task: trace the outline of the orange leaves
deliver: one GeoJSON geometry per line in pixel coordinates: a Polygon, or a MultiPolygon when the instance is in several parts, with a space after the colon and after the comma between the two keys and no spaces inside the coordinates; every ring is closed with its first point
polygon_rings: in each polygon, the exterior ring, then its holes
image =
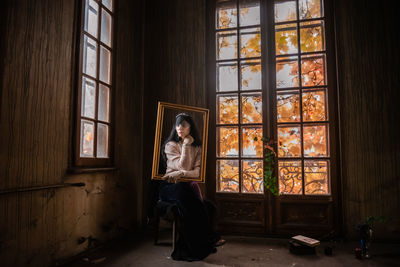
{"type": "Polygon", "coordinates": [[[324,85],[325,83],[324,57],[320,56],[317,57],[313,56],[314,57],[306,57],[302,58],[301,67],[302,86],[313,86],[324,85]]]}
{"type": "Polygon", "coordinates": [[[218,105],[219,111],[219,123],[225,124],[229,124],[238,123],[238,98],[235,96],[227,96],[225,97],[220,97],[218,98],[219,102],[219,107],[218,105]]]}
{"type": "Polygon", "coordinates": [[[320,161],[304,161],[305,167],[304,171],[305,173],[305,194],[329,194],[328,179],[328,161],[322,160],[320,161]]]}
{"type": "Polygon", "coordinates": [[[316,18],[321,16],[321,1],[319,0],[299,0],[299,11],[300,19],[307,19],[316,18]]]}
{"type": "Polygon", "coordinates": [[[326,128],[325,124],[320,126],[304,126],[303,130],[304,144],[304,156],[308,157],[312,157],[327,156],[327,145],[326,132],[326,128]]]}
{"type": "Polygon", "coordinates": [[[238,160],[219,160],[218,162],[217,160],[217,165],[219,176],[219,191],[226,192],[239,192],[239,164],[238,160]]]}
{"type": "Polygon", "coordinates": [[[297,38],[297,33],[296,24],[286,24],[288,25],[278,26],[276,28],[275,36],[276,50],[276,54],[278,55],[289,54],[297,53],[298,49],[297,38]]]}
{"type": "Polygon", "coordinates": [[[220,29],[224,29],[237,26],[236,25],[237,19],[237,12],[235,8],[230,8],[222,9],[222,8],[218,10],[218,17],[219,15],[218,22],[218,28],[220,29]]]}
{"type": "Polygon", "coordinates": [[[303,106],[303,120],[306,121],[320,121],[325,120],[327,119],[325,111],[325,91],[321,90],[322,91],[314,91],[304,92],[302,96],[303,106]]]}
{"type": "Polygon", "coordinates": [[[248,160],[246,160],[242,162],[243,183],[242,186],[242,192],[249,193],[262,193],[263,191],[263,166],[262,161],[248,160]]]}
{"type": "Polygon", "coordinates": [[[245,123],[261,123],[262,121],[262,99],[261,95],[251,95],[246,96],[242,96],[242,122],[245,123]]]}
{"type": "Polygon", "coordinates": [[[300,99],[299,94],[291,94],[287,93],[289,94],[278,94],[277,97],[277,116],[278,122],[293,122],[300,121],[300,99]]]}
{"type": "Polygon", "coordinates": [[[279,184],[279,194],[302,194],[302,180],[301,161],[298,160],[294,161],[282,161],[284,160],[278,162],[279,184]]]}
{"type": "Polygon", "coordinates": [[[225,28],[229,27],[229,25],[231,21],[232,20],[228,17],[228,13],[227,10],[221,10],[220,13],[219,24],[220,22],[220,28],[225,28]]]}
{"type": "Polygon", "coordinates": [[[300,133],[300,127],[278,127],[278,153],[279,157],[300,157],[301,155],[300,133]]]}
{"type": "Polygon", "coordinates": [[[322,51],[324,48],[322,28],[323,28],[323,22],[321,21],[315,21],[311,22],[305,22],[301,23],[300,30],[300,39],[301,51],[304,52],[311,52],[322,51]]]}
{"type": "Polygon", "coordinates": [[[262,128],[255,128],[245,127],[247,128],[243,128],[242,137],[242,151],[243,156],[262,157],[263,155],[263,150],[261,138],[262,138],[262,128]]]}
{"type": "Polygon", "coordinates": [[[242,45],[241,49],[241,53],[242,57],[248,58],[249,57],[259,57],[261,53],[261,36],[260,32],[255,34],[248,34],[252,37],[248,37],[247,36],[247,34],[245,35],[243,33],[242,38],[242,43],[245,45],[242,45]],[[243,38],[246,36],[248,38],[243,38]]]}
{"type": "Polygon", "coordinates": [[[237,127],[220,127],[219,130],[219,156],[225,157],[228,156],[237,156],[238,154],[239,148],[238,131],[237,127]]]}

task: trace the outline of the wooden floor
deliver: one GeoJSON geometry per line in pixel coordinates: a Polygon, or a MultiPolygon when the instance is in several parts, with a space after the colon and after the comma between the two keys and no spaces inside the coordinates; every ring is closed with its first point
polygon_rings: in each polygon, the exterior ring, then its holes
{"type": "Polygon", "coordinates": [[[146,237],[141,240],[123,241],[116,241],[107,245],[100,249],[87,255],[84,255],[64,265],[70,267],[93,266],[110,266],[114,267],[143,266],[321,266],[325,267],[332,266],[400,266],[400,244],[373,243],[371,247],[372,259],[357,260],[354,255],[354,248],[360,245],[356,241],[346,242],[341,241],[331,242],[323,242],[318,246],[316,255],[299,256],[289,253],[288,246],[288,240],[284,239],[259,238],[255,237],[224,236],[227,242],[224,246],[218,248],[217,253],[209,255],[204,261],[192,262],[181,262],[172,260],[170,256],[171,248],[168,243],[170,235],[170,232],[163,232],[161,242],[166,243],[163,245],[154,246],[150,236],[146,237]],[[333,256],[328,256],[324,254],[324,248],[327,246],[333,246],[333,256]]]}

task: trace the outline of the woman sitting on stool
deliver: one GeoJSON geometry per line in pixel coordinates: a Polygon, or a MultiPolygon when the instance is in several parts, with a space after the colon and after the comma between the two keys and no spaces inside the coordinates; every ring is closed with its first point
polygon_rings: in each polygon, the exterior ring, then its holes
{"type": "Polygon", "coordinates": [[[194,178],[200,176],[201,154],[201,147],[202,143],[200,139],[195,125],[191,116],[185,113],[181,113],[176,116],[176,121],[171,133],[162,148],[162,155],[167,164],[167,168],[166,173],[163,178],[169,183],[163,183],[160,187],[159,195],[161,200],[176,204],[178,207],[179,220],[178,239],[174,250],[171,255],[174,260],[184,260],[189,261],[202,260],[211,253],[216,252],[216,246],[221,245],[226,242],[213,230],[213,213],[215,213],[215,208],[210,202],[203,199],[199,185],[195,182],[177,182],[178,178],[183,177],[194,178]]]}

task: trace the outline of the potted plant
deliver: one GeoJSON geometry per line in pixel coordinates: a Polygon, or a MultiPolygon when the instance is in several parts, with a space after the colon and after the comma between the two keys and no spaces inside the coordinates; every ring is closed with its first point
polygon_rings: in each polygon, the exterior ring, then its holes
{"type": "Polygon", "coordinates": [[[380,223],[385,222],[386,218],[383,216],[376,217],[372,216],[367,216],[364,222],[361,223],[357,225],[357,230],[359,233],[361,241],[361,246],[362,256],[368,259],[371,257],[370,252],[370,246],[372,238],[373,230],[373,226],[375,222],[380,223]]]}

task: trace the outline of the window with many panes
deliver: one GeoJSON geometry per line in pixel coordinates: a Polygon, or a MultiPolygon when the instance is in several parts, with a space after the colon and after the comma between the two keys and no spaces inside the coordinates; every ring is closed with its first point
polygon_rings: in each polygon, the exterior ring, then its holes
{"type": "Polygon", "coordinates": [[[114,20],[113,5],[113,0],[83,0],[80,44],[77,117],[76,138],[76,165],[81,166],[90,166],[109,165],[111,156],[110,138],[111,130],[111,98],[113,89],[112,72],[113,44],[113,24],[114,20]]]}
{"type": "Polygon", "coordinates": [[[274,18],[268,20],[274,26],[274,36],[261,36],[260,28],[268,22],[260,20],[260,2],[253,0],[219,1],[216,5],[216,21],[215,25],[216,47],[216,116],[217,192],[250,193],[263,193],[263,145],[261,141],[263,134],[263,112],[267,112],[268,116],[275,114],[271,136],[277,139],[277,174],[280,195],[330,195],[330,179],[329,168],[330,164],[329,141],[328,90],[325,35],[325,18],[321,0],[273,0],[274,18]],[[274,110],[262,110],[263,104],[263,95],[273,95],[274,110]],[[274,57],[266,59],[261,47],[274,47],[268,54],[274,57]],[[269,73],[275,84],[261,82],[266,78],[262,73],[269,73]],[[274,46],[261,45],[272,38],[274,46]],[[264,72],[266,65],[260,62],[272,62],[264,72]]]}
{"type": "Polygon", "coordinates": [[[217,6],[216,33],[216,82],[216,91],[217,119],[216,123],[217,141],[217,191],[222,192],[263,193],[263,153],[261,139],[263,130],[261,68],[261,55],[260,10],[258,4],[253,1],[240,1],[240,3],[227,1],[229,2],[219,2],[217,6]]]}
{"type": "Polygon", "coordinates": [[[326,60],[324,16],[321,0],[298,0],[296,1],[275,1],[275,14],[274,18],[275,28],[276,84],[277,133],[278,139],[278,166],[279,188],[280,194],[329,194],[329,121],[328,114],[326,60]]]}

